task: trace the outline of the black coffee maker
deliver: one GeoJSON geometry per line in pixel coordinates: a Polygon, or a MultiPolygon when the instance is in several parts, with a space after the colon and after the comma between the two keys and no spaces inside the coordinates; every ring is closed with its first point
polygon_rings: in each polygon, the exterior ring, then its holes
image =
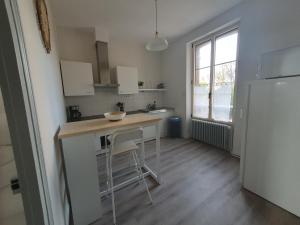
{"type": "Polygon", "coordinates": [[[79,106],[78,105],[74,105],[72,106],[68,106],[67,109],[67,121],[69,122],[80,121],[81,119],[81,114],[79,110],[79,106]]]}

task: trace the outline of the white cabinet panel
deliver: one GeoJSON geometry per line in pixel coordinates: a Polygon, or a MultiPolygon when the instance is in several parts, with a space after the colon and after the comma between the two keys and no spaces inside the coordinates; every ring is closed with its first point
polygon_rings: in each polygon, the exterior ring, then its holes
{"type": "Polygon", "coordinates": [[[94,90],[93,78],[92,65],[91,63],[76,62],[70,61],[61,61],[61,68],[64,91],[65,96],[81,96],[94,95],[95,91],[94,90]]]}
{"type": "MultiPolygon", "coordinates": [[[[162,119],[159,124],[160,126],[160,137],[165,137],[169,134],[167,134],[168,126],[168,118],[172,116],[173,116],[174,113],[173,110],[168,110],[165,112],[153,113],[149,112],[149,114],[155,115],[161,118],[162,119]]],[[[144,130],[144,136],[145,140],[154,140],[156,136],[156,131],[155,126],[151,126],[149,127],[145,127],[144,130]]]]}
{"type": "Polygon", "coordinates": [[[119,84],[118,93],[121,94],[137,94],[138,92],[138,72],[137,68],[133,67],[131,67],[117,66],[116,69],[115,73],[117,83],[119,84]]]}
{"type": "Polygon", "coordinates": [[[150,127],[145,127],[144,130],[144,138],[146,141],[155,139],[156,135],[156,130],[155,126],[148,126],[150,127]]]}
{"type": "Polygon", "coordinates": [[[295,214],[300,216],[300,181],[299,176],[300,166],[299,162],[300,154],[300,141],[299,137],[300,123],[299,117],[300,105],[299,101],[300,91],[300,78],[283,78],[281,79],[255,81],[251,86],[249,99],[248,122],[246,133],[246,144],[244,158],[243,184],[245,188],[250,190],[266,199],[295,214]]]}
{"type": "Polygon", "coordinates": [[[259,74],[261,78],[283,77],[286,76],[295,76],[300,74],[300,66],[299,62],[300,52],[300,46],[296,46],[290,48],[284,49],[277,51],[270,52],[263,55],[262,55],[260,68],[261,68],[260,74],[259,74]]]}
{"type": "Polygon", "coordinates": [[[99,193],[99,184],[97,170],[97,163],[95,155],[95,134],[86,134],[63,139],[62,141],[66,172],[67,177],[67,181],[71,202],[72,211],[73,215],[74,225],[85,225],[93,222],[100,218],[102,214],[101,205],[101,199],[99,193]]]}
{"type": "MultiPolygon", "coordinates": [[[[172,116],[173,116],[174,113],[173,110],[168,110],[165,112],[155,113],[153,114],[159,116],[162,120],[160,122],[160,136],[162,137],[166,137],[168,134],[168,118],[172,116]]],[[[151,112],[150,113],[151,115],[151,112]]]]}

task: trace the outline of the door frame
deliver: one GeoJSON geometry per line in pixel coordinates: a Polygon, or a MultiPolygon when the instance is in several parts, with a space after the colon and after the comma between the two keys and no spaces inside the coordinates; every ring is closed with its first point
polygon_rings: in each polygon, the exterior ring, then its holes
{"type": "Polygon", "coordinates": [[[11,139],[21,191],[26,221],[28,225],[53,225],[53,217],[45,167],[36,111],[28,64],[24,42],[23,35],[17,2],[16,0],[5,0],[0,2],[0,83],[11,139]]]}

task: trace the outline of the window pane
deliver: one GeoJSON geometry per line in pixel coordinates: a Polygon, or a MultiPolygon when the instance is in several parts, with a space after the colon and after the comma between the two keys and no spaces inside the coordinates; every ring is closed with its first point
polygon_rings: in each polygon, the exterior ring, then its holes
{"type": "Polygon", "coordinates": [[[200,69],[202,68],[209,67],[211,63],[211,43],[210,41],[201,45],[196,46],[196,69],[200,69]]]}
{"type": "Polygon", "coordinates": [[[238,33],[237,31],[233,31],[217,38],[216,41],[215,65],[228,62],[235,61],[237,56],[237,47],[238,33]]]}
{"type": "Polygon", "coordinates": [[[209,98],[210,78],[210,67],[202,69],[196,70],[195,79],[194,89],[194,93],[193,100],[194,98],[193,112],[193,117],[206,118],[206,120],[209,116],[209,98]]]}
{"type": "Polygon", "coordinates": [[[235,78],[235,74],[236,62],[233,62],[216,66],[215,67],[215,76],[213,85],[212,104],[212,118],[219,121],[230,122],[232,121],[233,101],[234,90],[235,78]]]}

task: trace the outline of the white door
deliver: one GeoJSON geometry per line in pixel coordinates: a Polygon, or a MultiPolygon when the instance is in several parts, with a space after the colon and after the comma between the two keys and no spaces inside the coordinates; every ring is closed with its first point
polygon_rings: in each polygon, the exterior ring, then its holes
{"type": "Polygon", "coordinates": [[[11,180],[17,178],[17,174],[13,152],[10,137],[4,106],[1,92],[0,88],[0,225],[24,225],[26,224],[23,206],[22,197],[20,193],[13,193],[11,186],[11,180]]]}

